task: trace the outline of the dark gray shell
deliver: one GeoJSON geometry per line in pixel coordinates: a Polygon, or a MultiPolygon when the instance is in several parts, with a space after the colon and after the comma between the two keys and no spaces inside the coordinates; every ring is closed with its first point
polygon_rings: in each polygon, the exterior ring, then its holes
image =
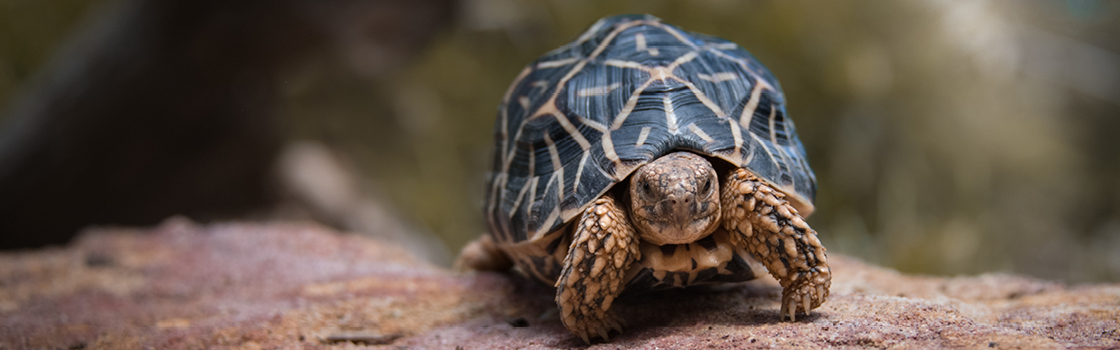
{"type": "Polygon", "coordinates": [[[724,160],[747,169],[784,191],[804,216],[810,214],[817,185],[792,121],[787,116],[783,95],[775,77],[749,53],[730,41],[678,29],[651,16],[626,15],[601,19],[575,41],[549,53],[527,66],[516,78],[502,100],[495,127],[494,167],[488,181],[486,211],[490,231],[498,241],[510,243],[538,239],[563,227],[593,201],[640,166],[675,150],[687,150],[724,160]]]}

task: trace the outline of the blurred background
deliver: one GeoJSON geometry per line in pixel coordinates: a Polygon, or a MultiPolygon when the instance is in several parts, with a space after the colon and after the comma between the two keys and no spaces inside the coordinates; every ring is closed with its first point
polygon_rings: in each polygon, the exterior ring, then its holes
{"type": "Polygon", "coordinates": [[[1030,1],[672,1],[386,0],[382,1],[50,0],[0,0],[0,238],[4,250],[63,244],[88,225],[154,225],[174,214],[204,222],[226,220],[313,220],[337,228],[396,241],[435,262],[447,265],[460,247],[484,231],[481,192],[491,149],[493,119],[502,93],[523,66],[540,55],[571,40],[601,16],[647,12],[686,29],[722,37],[746,47],[779,78],[820,184],[816,212],[809,220],[829,250],[912,273],[950,275],[1005,271],[1070,282],[1120,282],[1120,2],[1100,0],[1030,1]]]}

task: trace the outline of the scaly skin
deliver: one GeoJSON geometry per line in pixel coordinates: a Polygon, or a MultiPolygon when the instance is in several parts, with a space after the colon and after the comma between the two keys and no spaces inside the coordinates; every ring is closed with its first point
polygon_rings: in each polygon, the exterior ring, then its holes
{"type": "Polygon", "coordinates": [[[623,212],[610,195],[605,195],[584,211],[578,223],[561,275],[556,284],[557,290],[556,299],[563,323],[568,329],[589,344],[590,339],[597,336],[609,341],[608,334],[611,330],[622,331],[622,322],[610,308],[614,300],[623,290],[625,273],[633,262],[640,258],[638,238],[623,212]]]}
{"type": "Polygon", "coordinates": [[[806,314],[823,303],[829,294],[831,275],[824,248],[820,242],[815,231],[807,225],[797,211],[785,198],[784,194],[774,189],[744,169],[738,169],[729,174],[722,194],[724,226],[732,235],[732,243],[746,248],[754,257],[765,265],[773,277],[777,279],[783,288],[783,293],[780,313],[782,320],[786,314],[794,321],[796,312],[800,311],[806,314]]]}

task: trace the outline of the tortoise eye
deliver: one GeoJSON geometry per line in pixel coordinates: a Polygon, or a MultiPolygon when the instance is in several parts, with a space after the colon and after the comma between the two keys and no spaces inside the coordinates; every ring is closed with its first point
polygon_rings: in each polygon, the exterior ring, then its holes
{"type": "Polygon", "coordinates": [[[711,189],[711,181],[710,179],[706,179],[701,192],[705,194],[709,193],[709,192],[711,189]]]}
{"type": "Polygon", "coordinates": [[[651,196],[652,194],[652,189],[649,183],[643,183],[642,189],[643,187],[643,193],[648,196],[651,196]]]}

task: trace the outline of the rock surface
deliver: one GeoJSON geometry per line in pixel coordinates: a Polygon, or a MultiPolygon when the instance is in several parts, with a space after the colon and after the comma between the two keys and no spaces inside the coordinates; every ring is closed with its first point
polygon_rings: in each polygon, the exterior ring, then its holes
{"type": "MultiPolygon", "coordinates": [[[[174,218],[153,230],[93,229],[69,247],[0,254],[0,349],[197,349],[351,348],[364,347],[462,349],[577,348],[586,346],[561,326],[550,288],[511,275],[491,273],[461,275],[421,262],[393,246],[307,224],[230,224],[202,226],[174,218]]],[[[673,291],[620,298],[615,307],[630,324],[626,332],[591,348],[759,348],[782,347],[898,348],[954,347],[1007,348],[1120,347],[1120,285],[1071,286],[1004,274],[951,278],[909,276],[833,254],[834,281],[831,298],[811,315],[790,323],[778,321],[780,289],[771,278],[739,285],[673,291]]]]}

